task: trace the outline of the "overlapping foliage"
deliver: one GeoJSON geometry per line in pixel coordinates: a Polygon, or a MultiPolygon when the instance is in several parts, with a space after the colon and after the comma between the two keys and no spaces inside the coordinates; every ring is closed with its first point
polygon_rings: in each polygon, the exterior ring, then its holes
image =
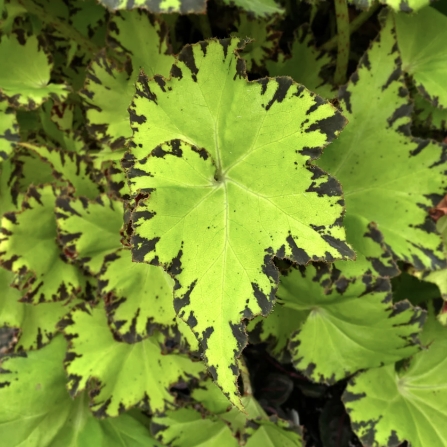
{"type": "Polygon", "coordinates": [[[212,1],[0,0],[0,178],[0,325],[10,339],[0,366],[0,433],[7,446],[217,446],[397,446],[406,441],[415,447],[446,446],[447,382],[445,374],[447,295],[446,227],[447,159],[447,91],[445,87],[447,10],[425,0],[350,1],[320,2],[257,0],[212,1]],[[347,65],[338,56],[345,50],[351,55],[347,65]],[[334,84],[341,71],[348,82],[334,84]],[[339,11],[349,6],[350,19],[339,11]],[[328,25],[336,18],[338,33],[328,25]]]}

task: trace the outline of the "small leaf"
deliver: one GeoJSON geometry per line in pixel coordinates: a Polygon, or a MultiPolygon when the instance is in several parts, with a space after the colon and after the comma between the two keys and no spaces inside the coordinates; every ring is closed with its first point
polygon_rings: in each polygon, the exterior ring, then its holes
{"type": "Polygon", "coordinates": [[[333,383],[350,375],[359,370],[396,362],[417,352],[419,348],[416,335],[420,330],[426,315],[421,309],[412,307],[408,301],[403,301],[393,305],[389,280],[380,279],[375,281],[369,276],[350,281],[342,277],[333,284],[327,285],[327,280],[323,274],[328,268],[323,266],[318,269],[311,265],[298,270],[294,269],[287,275],[282,277],[277,294],[278,302],[291,311],[288,317],[297,322],[296,330],[290,335],[290,349],[294,366],[314,381],[333,383]],[[304,311],[308,314],[306,319],[301,325],[299,318],[304,311]]]}
{"type": "Polygon", "coordinates": [[[338,94],[332,91],[333,87],[322,78],[321,73],[328,66],[333,63],[332,59],[328,53],[324,53],[316,49],[311,30],[308,25],[302,25],[297,31],[290,52],[290,57],[285,56],[284,53],[280,53],[277,61],[267,60],[266,67],[269,72],[270,76],[290,76],[297,82],[304,85],[305,87],[323,97],[329,99],[334,97],[338,94]]]}
{"type": "Polygon", "coordinates": [[[160,264],[174,276],[177,282],[174,290],[176,311],[191,327],[202,344],[205,358],[214,378],[235,405],[240,405],[236,383],[238,372],[235,360],[246,343],[244,319],[270,312],[279,275],[272,262],[273,256],[286,257],[303,264],[313,260],[349,259],[354,255],[345,241],[342,225],[343,203],[339,183],[309,163],[340,133],[345,121],[335,108],[288,78],[264,79],[248,82],[240,60],[235,54],[240,41],[227,39],[207,41],[184,48],[169,80],[156,76],[152,81],[141,75],[130,111],[134,137],[125,162],[132,193],[151,192],[149,200],[140,200],[133,216],[133,257],[135,261],[160,264]]]}
{"type": "Polygon", "coordinates": [[[66,250],[72,253],[72,257],[86,267],[91,274],[95,275],[99,273],[106,256],[121,248],[120,231],[123,225],[123,204],[119,201],[113,201],[104,194],[97,197],[93,202],[84,198],[76,199],[65,196],[58,197],[56,201],[56,211],[59,239],[66,250]]]}
{"type": "Polygon", "coordinates": [[[414,113],[416,124],[419,125],[425,126],[432,129],[436,129],[440,130],[447,131],[447,109],[442,109],[435,107],[426,99],[420,94],[416,93],[413,98],[414,100],[414,113]]]}
{"type": "Polygon", "coordinates": [[[150,435],[145,426],[129,415],[125,414],[113,419],[99,420],[92,415],[88,407],[88,394],[84,393],[73,400],[66,391],[66,377],[62,362],[67,345],[62,336],[57,336],[48,346],[22,356],[3,359],[0,380],[0,430],[2,434],[2,442],[9,447],[59,447],[63,446],[78,447],[85,447],[94,442],[95,447],[162,447],[150,435]]]}
{"type": "Polygon", "coordinates": [[[343,396],[343,400],[351,418],[353,429],[365,445],[396,446],[406,439],[412,447],[439,446],[447,445],[447,384],[445,378],[445,371],[447,367],[447,329],[437,322],[432,310],[420,338],[428,347],[413,356],[406,367],[398,368],[393,365],[372,369],[360,374],[351,380],[343,396]]]}
{"type": "Polygon", "coordinates": [[[224,0],[224,4],[228,5],[235,6],[247,12],[256,17],[265,17],[275,15],[280,15],[284,14],[284,10],[278,3],[273,0],[224,0]]]}
{"type": "Polygon", "coordinates": [[[168,390],[178,381],[200,376],[205,371],[202,362],[192,362],[187,356],[173,353],[165,355],[160,348],[164,338],[160,333],[133,344],[116,341],[108,325],[104,307],[100,304],[95,309],[85,304],[76,308],[62,321],[61,326],[66,336],[70,341],[65,363],[69,381],[68,388],[73,397],[88,387],[98,390],[92,394],[91,408],[96,417],[116,416],[124,410],[139,404],[151,412],[161,412],[174,403],[174,397],[168,390]]]}
{"type": "Polygon", "coordinates": [[[3,35],[0,41],[0,60],[4,61],[8,61],[8,69],[0,71],[0,90],[8,99],[11,104],[17,108],[35,109],[46,100],[51,98],[56,102],[61,102],[68,96],[68,87],[62,84],[54,84],[50,83],[51,71],[52,65],[50,61],[50,57],[44,52],[35,36],[29,36],[23,44],[18,41],[16,37],[3,35]]]}
{"type": "Polygon", "coordinates": [[[134,0],[130,4],[128,0],[98,0],[101,4],[113,11],[124,9],[139,8],[143,8],[149,10],[152,14],[171,13],[178,12],[182,14],[204,14],[206,11],[206,0],[171,0],[168,2],[155,2],[152,0],[134,0]]]}

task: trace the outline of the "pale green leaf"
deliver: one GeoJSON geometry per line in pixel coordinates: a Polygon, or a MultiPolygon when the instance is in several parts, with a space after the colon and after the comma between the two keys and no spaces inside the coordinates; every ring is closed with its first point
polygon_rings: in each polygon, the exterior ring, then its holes
{"type": "Polygon", "coordinates": [[[289,348],[294,366],[314,381],[333,383],[346,377],[359,370],[396,362],[413,354],[419,350],[417,337],[426,315],[421,309],[412,307],[408,301],[402,301],[393,305],[389,280],[379,279],[374,281],[369,275],[348,282],[344,277],[328,285],[327,276],[323,275],[325,267],[317,269],[311,264],[305,268],[293,269],[288,275],[283,276],[277,293],[278,301],[291,310],[289,318],[297,320],[296,313],[307,311],[307,318],[290,336],[289,348]]]}
{"type": "Polygon", "coordinates": [[[45,101],[50,98],[57,102],[61,102],[68,96],[68,87],[62,84],[54,84],[50,83],[50,75],[52,66],[49,56],[43,50],[35,36],[29,36],[23,44],[19,43],[16,37],[3,35],[0,41],[0,61],[8,61],[8,70],[2,69],[0,73],[0,90],[14,107],[20,107],[30,109],[35,109],[45,101]]]}
{"type": "Polygon", "coordinates": [[[340,103],[343,113],[349,119],[349,124],[339,138],[325,150],[317,164],[335,176],[342,183],[346,202],[346,219],[348,240],[358,252],[357,262],[362,262],[364,271],[370,270],[375,274],[389,277],[392,266],[389,253],[379,257],[379,245],[374,252],[369,250],[370,244],[358,245],[351,235],[363,235],[385,245],[396,258],[412,264],[418,269],[438,269],[446,264],[440,245],[440,238],[433,222],[427,211],[439,201],[447,187],[447,179],[444,173],[445,147],[432,141],[412,138],[409,132],[412,108],[399,65],[399,55],[394,33],[392,17],[388,17],[381,33],[361,60],[357,70],[346,87],[342,89],[340,103]],[[378,231],[371,233],[371,224],[378,231]]]}
{"type": "Polygon", "coordinates": [[[160,1],[152,0],[135,0],[131,2],[127,0],[99,0],[99,2],[109,9],[113,11],[124,9],[139,8],[144,8],[155,14],[168,13],[173,13],[178,12],[182,14],[202,14],[206,12],[206,0],[164,0],[160,1]]]}
{"type": "Polygon", "coordinates": [[[176,317],[172,301],[173,293],[173,279],[159,267],[140,263],[132,262],[130,250],[123,249],[107,257],[99,278],[99,285],[102,295],[109,294],[106,302],[108,315],[112,326],[126,342],[133,342],[145,338],[157,328],[169,328],[175,325],[176,317]]]}
{"type": "Polygon", "coordinates": [[[273,15],[280,15],[284,14],[284,10],[276,1],[272,0],[224,0],[224,3],[228,5],[235,6],[257,17],[265,17],[273,15]]]}
{"type": "Polygon", "coordinates": [[[103,193],[93,201],[82,198],[75,199],[65,196],[58,197],[56,201],[56,213],[59,239],[65,249],[72,253],[73,258],[86,267],[91,274],[95,275],[99,273],[106,256],[121,248],[121,238],[120,231],[123,225],[123,202],[112,200],[103,193]]]}
{"type": "Polygon", "coordinates": [[[22,211],[9,213],[3,216],[1,223],[3,235],[0,240],[0,261],[4,267],[21,276],[19,285],[24,295],[22,300],[35,303],[63,300],[82,290],[85,281],[81,272],[76,266],[67,263],[56,241],[57,235],[56,220],[54,211],[56,198],[58,193],[51,185],[39,187],[30,187],[22,205],[22,211]]]}
{"type": "Polygon", "coordinates": [[[17,337],[18,341],[14,346],[15,351],[27,351],[33,349],[38,349],[47,344],[57,332],[57,324],[66,313],[68,313],[72,306],[80,301],[74,301],[47,303],[40,303],[36,305],[17,301],[23,296],[18,290],[10,286],[15,275],[0,267],[0,289],[2,293],[0,301],[0,326],[6,326],[19,329],[17,337]]]}
{"type": "Polygon", "coordinates": [[[437,322],[432,312],[424,328],[421,338],[427,348],[412,357],[408,365],[398,368],[393,365],[372,369],[360,374],[351,380],[345,392],[343,399],[350,416],[354,430],[364,444],[382,447],[399,445],[403,440],[407,440],[412,447],[447,446],[447,383],[444,375],[447,367],[447,329],[437,322]]]}
{"type": "Polygon", "coordinates": [[[20,139],[18,131],[18,125],[15,112],[8,104],[7,100],[0,97],[0,161],[7,159],[14,149],[15,145],[20,139]]]}
{"type": "Polygon", "coordinates": [[[396,14],[394,18],[396,25],[397,39],[402,58],[402,69],[413,77],[415,83],[421,94],[431,101],[435,107],[447,108],[447,88],[445,80],[447,76],[447,49],[445,43],[447,36],[447,17],[432,7],[422,8],[417,14],[408,15],[404,14],[396,14]]]}
{"type": "MultiPolygon", "coordinates": [[[[381,4],[387,5],[395,11],[400,12],[409,13],[414,12],[429,5],[433,0],[380,0],[381,4]]],[[[349,2],[353,4],[357,7],[363,9],[369,9],[373,4],[375,0],[349,0],[349,2]]]]}
{"type": "Polygon", "coordinates": [[[303,447],[302,439],[298,427],[296,427],[290,422],[276,418],[272,418],[272,420],[258,420],[251,423],[247,430],[247,441],[245,445],[247,447],[303,447]]]}
{"type": "Polygon", "coordinates": [[[325,98],[332,98],[337,95],[336,91],[332,92],[333,87],[324,80],[321,75],[322,70],[333,62],[328,53],[324,53],[318,50],[315,46],[311,30],[308,25],[302,25],[297,31],[290,52],[289,58],[281,52],[278,57],[278,61],[267,60],[266,67],[271,76],[290,76],[297,82],[303,85],[310,90],[320,95],[325,98]]]}
{"type": "Polygon", "coordinates": [[[141,68],[149,77],[158,74],[168,76],[171,67],[175,59],[169,52],[166,27],[162,22],[151,17],[143,11],[135,11],[116,13],[109,25],[109,40],[116,51],[130,58],[130,67],[119,70],[114,63],[109,61],[103,52],[99,54],[89,68],[87,79],[82,95],[87,106],[87,126],[92,134],[102,143],[106,143],[115,149],[123,146],[125,141],[132,135],[129,120],[128,108],[135,93],[135,83],[141,68]]]}
{"type": "Polygon", "coordinates": [[[41,349],[16,358],[3,359],[0,381],[0,427],[3,445],[10,447],[85,447],[89,446],[102,447],[162,447],[150,435],[146,427],[135,419],[127,414],[111,419],[100,420],[92,416],[88,406],[88,394],[84,393],[73,401],[65,389],[66,377],[63,367],[63,359],[66,348],[66,343],[62,336],[58,336],[47,346],[41,349]]]}
{"type": "Polygon", "coordinates": [[[236,384],[238,371],[235,360],[246,343],[244,319],[270,312],[279,275],[272,262],[272,256],[287,257],[304,264],[311,260],[349,259],[353,254],[347,243],[341,223],[343,204],[339,183],[310,163],[339,133],[346,121],[334,107],[288,78],[264,79],[248,83],[236,53],[239,40],[212,40],[183,48],[170,80],[156,76],[152,81],[141,75],[130,111],[134,135],[130,151],[125,160],[130,185],[135,195],[140,191],[151,192],[150,199],[139,201],[133,216],[133,257],[135,261],[161,264],[176,277],[174,306],[179,314],[192,328],[202,345],[207,363],[214,377],[233,403],[240,406],[236,384]]]}
{"type": "Polygon", "coordinates": [[[116,341],[108,325],[104,306],[100,304],[95,308],[85,305],[75,308],[60,324],[70,342],[65,364],[68,375],[68,385],[71,395],[75,396],[88,387],[99,388],[92,398],[91,409],[97,417],[114,416],[133,406],[140,405],[152,412],[161,412],[174,403],[174,397],[169,391],[170,387],[179,381],[200,376],[204,371],[204,365],[200,362],[192,362],[186,355],[174,353],[166,354],[161,351],[165,337],[157,333],[139,342],[131,344],[116,341]]]}

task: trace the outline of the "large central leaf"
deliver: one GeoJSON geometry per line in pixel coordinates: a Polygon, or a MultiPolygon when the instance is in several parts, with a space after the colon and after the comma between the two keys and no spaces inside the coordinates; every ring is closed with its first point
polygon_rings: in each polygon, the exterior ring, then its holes
{"type": "Polygon", "coordinates": [[[245,327],[240,320],[270,312],[279,276],[271,260],[273,256],[288,257],[302,264],[312,260],[330,260],[353,257],[353,252],[345,242],[345,235],[342,226],[343,202],[338,182],[309,163],[342,129],[346,121],[331,105],[288,78],[264,79],[254,82],[246,81],[243,61],[235,55],[239,40],[205,41],[183,49],[168,81],[158,76],[149,81],[141,75],[130,113],[134,134],[131,152],[125,157],[133,193],[140,191],[151,192],[150,200],[140,200],[133,217],[133,256],[136,261],[163,264],[176,278],[174,308],[191,327],[202,344],[207,363],[218,384],[236,405],[240,405],[236,383],[238,371],[235,360],[246,343],[245,327]]]}

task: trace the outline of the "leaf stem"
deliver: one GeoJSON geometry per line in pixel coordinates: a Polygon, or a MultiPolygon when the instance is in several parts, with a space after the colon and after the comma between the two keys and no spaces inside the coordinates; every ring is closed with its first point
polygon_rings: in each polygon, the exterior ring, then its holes
{"type": "Polygon", "coordinates": [[[350,49],[349,18],[347,0],[335,0],[335,6],[337,29],[337,42],[338,46],[336,66],[334,77],[334,84],[339,85],[344,84],[346,80],[349,58],[350,49]]]}
{"type": "Polygon", "coordinates": [[[242,355],[239,359],[239,367],[240,369],[243,386],[244,392],[244,396],[250,396],[253,394],[251,384],[249,372],[245,361],[242,355]]]}
{"type": "MultiPolygon", "coordinates": [[[[381,6],[379,2],[375,1],[369,9],[362,12],[349,24],[349,33],[352,34],[360,28],[379,8],[381,6]]],[[[320,47],[321,50],[326,51],[331,51],[337,47],[338,39],[338,35],[336,35],[320,47]]]]}

